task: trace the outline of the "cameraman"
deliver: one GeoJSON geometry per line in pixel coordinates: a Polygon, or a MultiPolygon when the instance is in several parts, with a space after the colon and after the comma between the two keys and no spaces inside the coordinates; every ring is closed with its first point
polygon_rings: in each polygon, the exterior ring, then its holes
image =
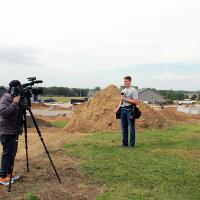
{"type": "Polygon", "coordinates": [[[121,119],[122,135],[123,139],[122,140],[122,145],[123,147],[127,147],[128,145],[128,126],[130,130],[130,147],[135,147],[135,119],[132,118],[132,111],[134,107],[140,103],[140,101],[138,97],[138,92],[135,88],[131,86],[132,80],[133,79],[129,76],[125,76],[124,79],[124,83],[125,89],[122,90],[121,96],[121,100],[116,110],[116,113],[121,107],[121,119]]]}
{"type": "MultiPolygon", "coordinates": [[[[9,182],[11,174],[12,163],[15,158],[14,159],[17,149],[17,145],[16,141],[18,138],[19,134],[21,134],[23,129],[22,127],[23,125],[23,116],[21,112],[20,105],[20,96],[14,97],[12,94],[12,88],[14,88],[20,86],[21,84],[18,80],[14,80],[9,83],[9,88],[8,92],[4,94],[0,101],[0,141],[3,147],[3,151],[1,160],[0,177],[0,184],[5,185],[9,185],[9,182]]],[[[13,174],[11,183],[14,183],[14,180],[18,180],[19,176],[13,174]]]]}

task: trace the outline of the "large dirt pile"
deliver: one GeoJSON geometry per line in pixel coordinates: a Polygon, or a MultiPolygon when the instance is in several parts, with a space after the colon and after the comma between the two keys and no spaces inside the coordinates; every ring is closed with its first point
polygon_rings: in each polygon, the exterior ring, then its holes
{"type": "MultiPolygon", "coordinates": [[[[65,127],[65,130],[72,132],[87,132],[108,131],[120,131],[120,121],[115,119],[115,114],[114,110],[115,110],[119,102],[120,98],[120,91],[115,85],[110,85],[105,89],[96,94],[90,101],[76,107],[73,115],[69,122],[68,126],[65,127]]],[[[147,105],[143,104],[139,106],[142,112],[142,116],[137,122],[137,128],[141,129],[142,128],[160,128],[166,126],[167,121],[164,117],[157,113],[147,105]]]]}
{"type": "Polygon", "coordinates": [[[154,128],[161,128],[166,127],[170,124],[168,120],[162,115],[158,112],[157,112],[152,108],[149,105],[145,104],[140,104],[139,107],[142,112],[142,117],[138,120],[136,121],[137,127],[138,129],[147,128],[153,129],[154,128]]]}

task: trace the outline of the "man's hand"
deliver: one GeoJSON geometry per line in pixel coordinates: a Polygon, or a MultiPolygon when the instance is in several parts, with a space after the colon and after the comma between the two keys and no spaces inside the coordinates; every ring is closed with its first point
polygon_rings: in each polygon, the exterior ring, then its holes
{"type": "Polygon", "coordinates": [[[139,99],[135,99],[136,105],[140,104],[141,102],[141,100],[139,99]]]}
{"type": "Polygon", "coordinates": [[[20,96],[16,96],[15,98],[14,96],[13,102],[17,104],[20,102],[20,96]]]}
{"type": "Polygon", "coordinates": [[[117,113],[119,109],[118,107],[117,109],[115,109],[116,114],[117,113]]]}
{"type": "Polygon", "coordinates": [[[123,101],[127,102],[131,99],[126,98],[125,96],[121,96],[121,101],[123,101]]]}
{"type": "Polygon", "coordinates": [[[121,97],[121,101],[126,101],[126,97],[122,95],[121,97]]]}
{"type": "Polygon", "coordinates": [[[124,97],[122,97],[123,101],[127,102],[134,105],[137,105],[141,103],[141,100],[140,99],[136,99],[132,100],[124,97]]]}

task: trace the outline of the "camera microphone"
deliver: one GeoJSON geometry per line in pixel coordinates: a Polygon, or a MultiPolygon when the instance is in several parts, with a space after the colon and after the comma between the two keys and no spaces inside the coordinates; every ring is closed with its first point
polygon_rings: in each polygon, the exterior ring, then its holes
{"type": "Polygon", "coordinates": [[[22,85],[23,88],[30,86],[33,86],[34,84],[43,83],[43,81],[41,80],[36,80],[38,81],[33,81],[29,83],[23,84],[22,85]]]}
{"type": "Polygon", "coordinates": [[[36,84],[39,83],[43,83],[43,81],[42,80],[38,80],[33,82],[36,84]]]}

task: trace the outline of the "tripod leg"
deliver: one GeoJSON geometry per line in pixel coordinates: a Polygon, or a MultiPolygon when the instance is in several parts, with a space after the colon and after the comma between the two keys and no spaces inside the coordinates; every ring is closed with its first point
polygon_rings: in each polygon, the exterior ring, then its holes
{"type": "Polygon", "coordinates": [[[61,180],[56,169],[54,164],[48,151],[43,138],[37,123],[32,112],[31,108],[28,107],[27,109],[29,112],[31,116],[33,122],[38,134],[41,141],[48,157],[53,168],[59,182],[60,184],[61,182],[61,180]]]}
{"type": "Polygon", "coordinates": [[[14,167],[15,159],[17,151],[18,143],[18,137],[20,136],[16,135],[14,146],[12,154],[13,157],[11,163],[11,171],[9,183],[8,188],[8,192],[12,191],[11,190],[12,179],[14,167]]]}
{"type": "Polygon", "coordinates": [[[24,122],[24,128],[25,142],[26,157],[27,172],[29,172],[29,161],[28,157],[29,159],[28,154],[28,144],[27,129],[27,122],[26,113],[24,113],[24,119],[23,124],[24,122]]]}

